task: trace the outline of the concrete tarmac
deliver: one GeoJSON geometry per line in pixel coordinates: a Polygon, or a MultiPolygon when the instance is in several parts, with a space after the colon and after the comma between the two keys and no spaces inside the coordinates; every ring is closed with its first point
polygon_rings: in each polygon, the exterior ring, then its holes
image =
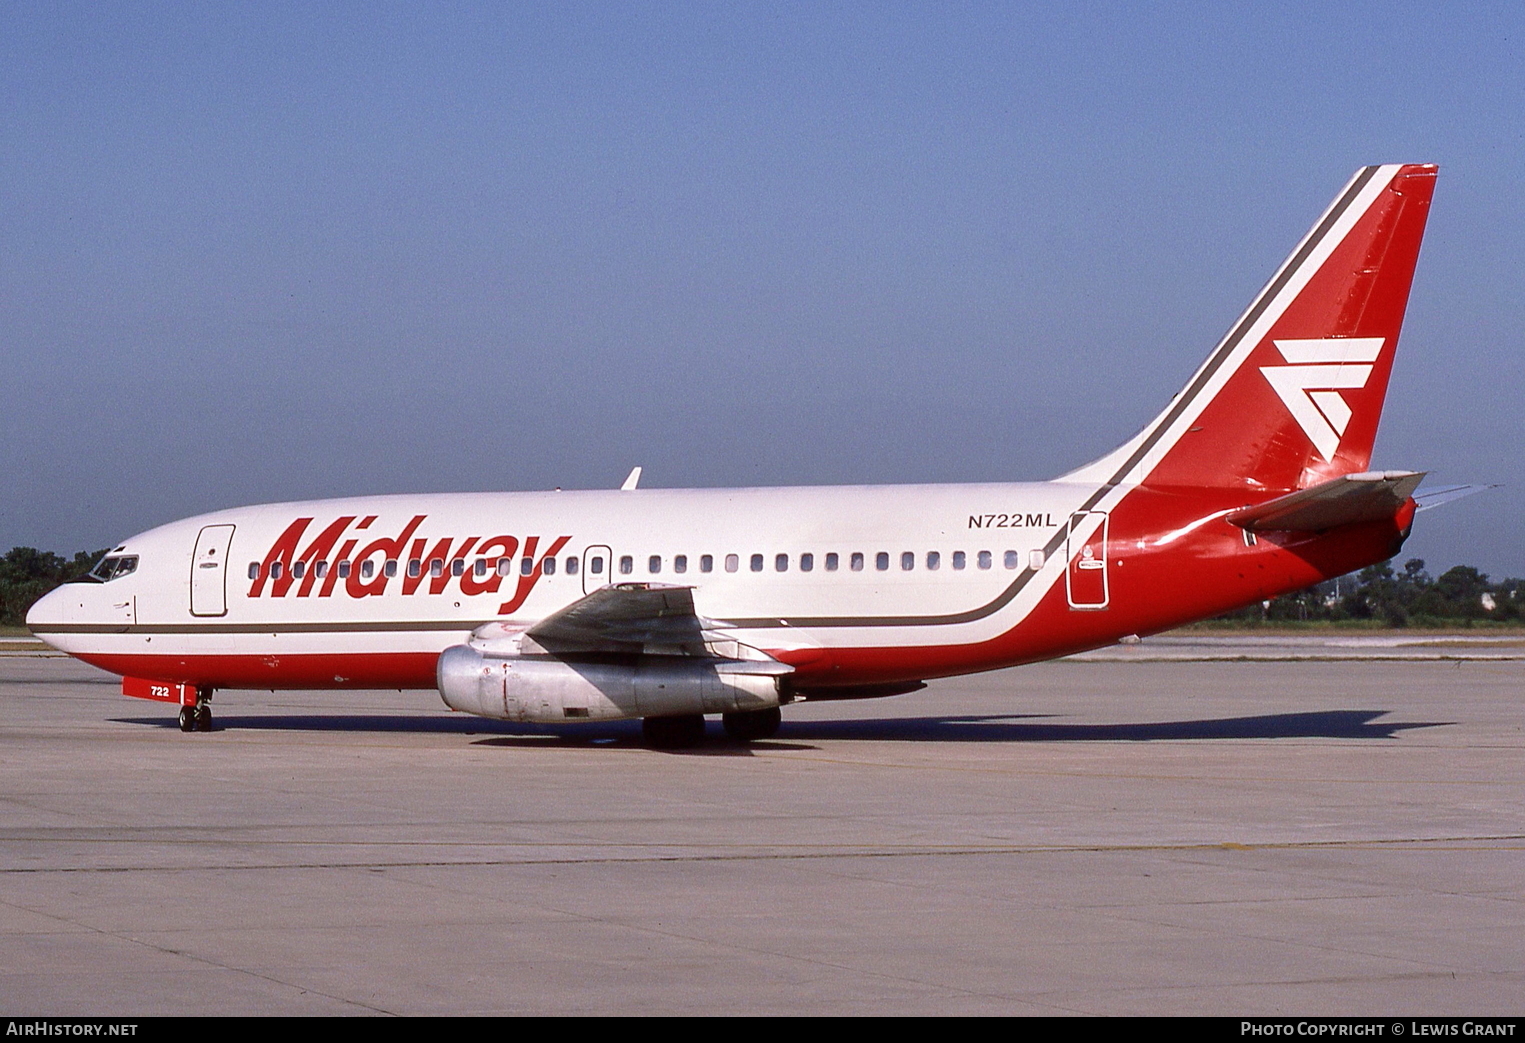
{"type": "Polygon", "coordinates": [[[115,679],[66,659],[0,655],[0,1011],[7,1015],[298,1014],[939,1014],[1520,1015],[1525,1004],[1525,661],[1517,657],[1342,661],[1065,661],[951,681],[893,700],[793,705],[778,738],[746,747],[724,741],[716,722],[704,747],[675,753],[642,749],[635,723],[559,730],[508,726],[448,713],[433,693],[218,693],[215,733],[180,734],[172,708],[121,698],[115,679]]]}

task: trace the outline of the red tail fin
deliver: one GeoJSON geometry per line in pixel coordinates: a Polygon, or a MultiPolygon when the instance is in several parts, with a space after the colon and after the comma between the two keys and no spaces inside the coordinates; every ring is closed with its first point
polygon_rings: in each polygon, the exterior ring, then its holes
{"type": "Polygon", "coordinates": [[[1107,457],[1067,477],[1117,484],[1236,487],[1257,493],[1300,489],[1368,466],[1438,169],[1432,165],[1387,165],[1360,170],[1172,404],[1140,435],[1107,457]]]}

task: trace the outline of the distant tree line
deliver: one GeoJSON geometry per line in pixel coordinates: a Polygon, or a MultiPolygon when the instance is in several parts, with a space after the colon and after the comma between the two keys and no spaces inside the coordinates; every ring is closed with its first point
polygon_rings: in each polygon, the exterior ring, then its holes
{"type": "Polygon", "coordinates": [[[105,554],[106,550],[76,553],[71,561],[57,554],[28,547],[15,547],[0,560],[0,626],[24,626],[26,613],[34,602],[59,585],[88,573],[105,554]]]}
{"type": "Polygon", "coordinates": [[[1320,622],[1367,621],[1392,627],[1473,625],[1485,621],[1517,624],[1525,621],[1525,580],[1513,578],[1494,583],[1472,566],[1457,566],[1432,579],[1422,558],[1407,559],[1401,571],[1395,571],[1391,562],[1384,562],[1346,576],[1218,617],[1225,622],[1274,622],[1301,621],[1320,622]]]}
{"type": "MultiPolygon", "coordinates": [[[[1388,562],[1219,617],[1220,621],[1244,623],[1300,621],[1314,622],[1365,621],[1394,627],[1471,625],[1481,621],[1525,623],[1525,580],[1509,579],[1494,583],[1472,566],[1457,566],[1433,579],[1425,570],[1424,560],[1410,558],[1399,573],[1388,562]]],[[[26,611],[35,601],[60,584],[87,574],[107,551],[79,552],[70,559],[28,547],[15,547],[0,560],[0,626],[24,626],[26,611]]]]}

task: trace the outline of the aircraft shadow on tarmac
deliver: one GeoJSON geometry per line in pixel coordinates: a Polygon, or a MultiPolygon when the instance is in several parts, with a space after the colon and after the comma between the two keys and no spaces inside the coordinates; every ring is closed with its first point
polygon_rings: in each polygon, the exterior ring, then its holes
{"type": "MultiPolygon", "coordinates": [[[[1379,721],[1389,710],[1326,710],[1312,712],[1161,722],[1102,724],[1058,723],[1049,715],[949,715],[824,721],[785,720],[773,742],[752,744],[757,748],[801,748],[796,744],[823,741],[1003,742],[1170,741],[1225,739],[1295,739],[1299,738],[1392,739],[1409,730],[1449,725],[1455,722],[1379,721]]],[[[442,733],[486,737],[477,741],[497,745],[518,745],[520,740],[558,739],[565,744],[640,743],[640,722],[631,720],[566,727],[513,723],[452,715],[314,714],[217,714],[213,730],[442,733]]],[[[178,730],[175,717],[115,718],[119,722],[178,730]]],[[[713,721],[708,733],[712,743],[722,739],[713,721]]]]}

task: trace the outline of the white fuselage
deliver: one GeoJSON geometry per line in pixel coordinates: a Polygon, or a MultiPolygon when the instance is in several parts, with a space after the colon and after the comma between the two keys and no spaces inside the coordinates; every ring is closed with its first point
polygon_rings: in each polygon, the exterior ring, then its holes
{"type": "MultiPolygon", "coordinates": [[[[349,683],[342,659],[396,653],[436,655],[487,621],[532,624],[608,583],[637,582],[691,586],[697,613],[728,624],[738,640],[768,651],[980,643],[1012,629],[1063,576],[1071,516],[1096,486],[1051,482],[1016,484],[497,493],[375,497],[267,505],[212,513],[134,535],[111,554],[139,559],[131,574],[100,584],[68,584],[39,604],[32,621],[61,649],[83,657],[151,657],[152,661],[335,656],[332,685],[349,683]]],[[[257,674],[243,683],[265,687],[257,674]]]]}

